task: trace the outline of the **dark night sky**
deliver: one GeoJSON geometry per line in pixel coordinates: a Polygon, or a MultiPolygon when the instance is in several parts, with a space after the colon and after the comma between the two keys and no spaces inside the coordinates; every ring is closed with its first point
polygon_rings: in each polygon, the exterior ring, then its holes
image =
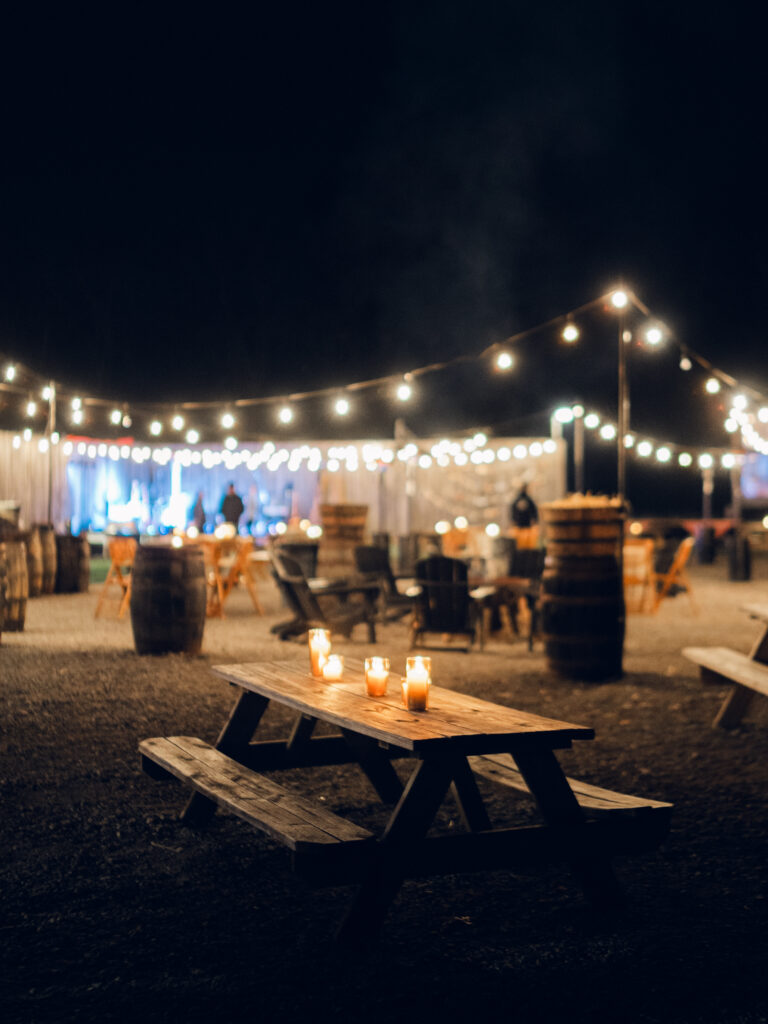
{"type": "MultiPolygon", "coordinates": [[[[725,13],[687,4],[444,3],[237,5],[205,12],[109,4],[85,16],[70,4],[3,19],[1,69],[3,159],[0,164],[0,351],[84,392],[130,400],[220,399],[300,390],[391,373],[473,351],[595,298],[623,279],[689,345],[727,371],[768,391],[763,355],[766,216],[761,160],[766,78],[757,27],[731,7],[725,13]]],[[[561,358],[545,336],[526,343],[518,378],[505,393],[476,371],[429,384],[431,419],[413,425],[443,429],[474,420],[525,431],[526,418],[595,384],[611,411],[614,327],[597,326],[577,357],[561,358]]],[[[687,378],[662,362],[646,387],[647,368],[633,378],[633,423],[691,444],[713,424],[691,422],[687,378]]],[[[373,401],[355,436],[375,434],[373,401]]]]}

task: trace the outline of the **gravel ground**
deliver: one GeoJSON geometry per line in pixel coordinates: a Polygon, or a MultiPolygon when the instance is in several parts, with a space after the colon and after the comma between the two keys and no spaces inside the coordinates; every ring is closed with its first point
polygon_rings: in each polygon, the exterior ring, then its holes
{"type": "MultiPolygon", "coordinates": [[[[270,586],[263,585],[267,615],[254,615],[246,592],[234,591],[224,620],[207,621],[202,656],[136,656],[129,620],[93,617],[99,587],[86,594],[42,597],[29,602],[25,632],[2,634],[0,773],[3,796],[0,1003],[9,1022],[240,1020],[245,1014],[265,1019],[331,1015],[337,1020],[462,1019],[471,1013],[506,1012],[519,1021],[758,1022],[768,1020],[765,963],[768,922],[768,701],[757,699],[742,727],[729,732],[709,727],[725,689],[703,684],[679,652],[687,644],[726,644],[748,652],[759,628],[738,609],[747,600],[768,600],[768,563],[757,558],[751,582],[727,582],[723,563],[692,568],[699,614],[694,617],[685,594],[665,602],[657,617],[629,617],[624,679],[600,685],[571,683],[548,672],[542,649],[493,639],[483,653],[432,653],[439,683],[531,711],[595,727],[597,738],[558,755],[569,773],[598,784],[675,802],[672,834],[658,851],[616,863],[629,897],[628,911],[608,921],[592,912],[564,868],[552,867],[526,875],[498,872],[408,882],[387,918],[379,944],[352,954],[338,952],[329,941],[351,895],[350,888],[312,889],[290,874],[286,852],[224,813],[201,833],[178,824],[185,793],[175,784],[154,782],[139,771],[137,743],[148,735],[193,734],[213,743],[232,702],[232,690],[210,672],[210,665],[275,657],[305,662],[304,645],[275,641],[268,627],[285,614],[270,586]]],[[[384,814],[365,778],[353,767],[286,773],[286,781],[364,825],[380,825],[384,814]]],[[[379,647],[397,665],[405,659],[406,629],[395,623],[381,629],[379,647]]],[[[351,640],[334,647],[360,657],[370,650],[360,626],[351,640]]],[[[483,785],[494,821],[504,811],[509,795],[483,785]]],[[[264,725],[280,737],[289,723],[284,713],[270,709],[264,725]]],[[[455,807],[446,802],[439,825],[457,828],[455,807]]]]}

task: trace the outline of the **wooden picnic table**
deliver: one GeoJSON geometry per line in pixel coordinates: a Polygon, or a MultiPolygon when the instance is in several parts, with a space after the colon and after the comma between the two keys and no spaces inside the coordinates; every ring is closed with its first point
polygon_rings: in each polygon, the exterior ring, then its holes
{"type": "Polygon", "coordinates": [[[731,687],[712,723],[714,727],[731,728],[740,724],[756,693],[768,696],[768,603],[746,603],[740,609],[763,624],[762,632],[755,640],[749,655],[726,647],[689,647],[683,649],[683,655],[700,666],[701,680],[730,683],[731,687]]]}
{"type": "Polygon", "coordinates": [[[348,661],[342,682],[324,682],[296,663],[273,662],[216,666],[213,671],[237,688],[237,700],[214,748],[193,737],[163,737],[141,741],[142,766],[153,777],[177,776],[196,790],[181,817],[189,824],[204,824],[220,804],[291,849],[294,868],[319,883],[360,885],[338,933],[340,941],[353,942],[375,933],[406,877],[484,869],[524,869],[552,859],[568,862],[588,897],[601,907],[613,906],[621,894],[609,861],[614,854],[650,849],[667,832],[670,804],[610,792],[566,777],[554,752],[595,736],[592,729],[499,705],[433,684],[427,712],[408,711],[401,702],[400,676],[392,675],[385,698],[366,697],[362,662],[348,661]],[[295,767],[309,768],[334,764],[358,764],[383,802],[395,806],[379,836],[270,779],[263,773],[295,767]],[[534,797],[541,813],[542,825],[494,828],[477,783],[479,775],[534,797]],[[295,711],[295,725],[286,740],[256,739],[263,713],[272,701],[295,711]],[[458,805],[465,831],[426,836],[449,789],[458,805]],[[405,784],[392,764],[402,758],[410,767],[405,784]],[[319,721],[337,727],[338,733],[313,735],[319,721]]]}

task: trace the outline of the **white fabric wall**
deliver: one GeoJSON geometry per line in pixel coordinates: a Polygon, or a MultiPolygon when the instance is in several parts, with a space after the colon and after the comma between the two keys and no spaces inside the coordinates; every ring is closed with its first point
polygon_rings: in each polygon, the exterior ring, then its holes
{"type": "Polygon", "coordinates": [[[13,501],[20,505],[20,527],[27,528],[34,523],[52,521],[58,531],[63,531],[69,516],[69,507],[66,476],[66,457],[63,453],[61,445],[51,447],[45,452],[40,452],[38,447],[39,437],[34,437],[29,441],[22,441],[19,448],[14,448],[13,440],[16,435],[10,432],[0,431],[0,501],[13,501]],[[49,519],[49,484],[51,506],[49,519]]]}

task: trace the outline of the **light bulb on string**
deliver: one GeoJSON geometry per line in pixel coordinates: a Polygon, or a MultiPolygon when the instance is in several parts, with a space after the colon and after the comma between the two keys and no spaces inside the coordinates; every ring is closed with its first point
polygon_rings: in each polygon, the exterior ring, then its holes
{"type": "Polygon", "coordinates": [[[112,424],[116,425],[120,425],[122,418],[122,413],[120,409],[116,408],[111,411],[110,416],[110,420],[112,424]]]}
{"type": "Polygon", "coordinates": [[[712,455],[708,453],[702,453],[698,458],[698,464],[700,468],[704,469],[708,469],[712,467],[714,462],[712,455]]]}
{"type": "Polygon", "coordinates": [[[159,436],[162,431],[162,424],[159,420],[155,420],[150,423],[149,432],[154,436],[159,436]]]}
{"type": "Polygon", "coordinates": [[[758,410],[757,415],[758,420],[762,423],[768,423],[768,406],[763,406],[758,410]]]}
{"type": "Polygon", "coordinates": [[[496,355],[495,364],[496,368],[501,371],[507,371],[513,368],[514,364],[514,357],[508,350],[502,350],[496,355]]]}
{"type": "Polygon", "coordinates": [[[738,394],[733,396],[732,403],[732,407],[737,410],[741,411],[745,410],[748,404],[747,398],[742,394],[738,394]]]}
{"type": "Polygon", "coordinates": [[[230,412],[225,412],[221,417],[221,426],[225,429],[231,429],[235,423],[235,419],[234,415],[230,412]]]}
{"type": "Polygon", "coordinates": [[[10,363],[5,370],[5,378],[6,382],[13,382],[16,376],[16,367],[10,363]]]}
{"type": "Polygon", "coordinates": [[[568,322],[564,327],[561,333],[561,336],[564,341],[568,343],[572,343],[578,340],[580,333],[579,329],[573,322],[568,322]]]}
{"type": "Polygon", "coordinates": [[[82,409],[82,399],[78,397],[73,397],[71,401],[71,408],[76,411],[82,409]]]}
{"type": "Polygon", "coordinates": [[[34,417],[36,413],[37,409],[36,403],[31,399],[27,402],[26,409],[26,413],[28,417],[34,417]]]}
{"type": "Polygon", "coordinates": [[[617,290],[611,294],[611,302],[614,308],[620,310],[625,308],[628,304],[629,300],[626,292],[622,290],[617,290]]]}
{"type": "Polygon", "coordinates": [[[681,452],[678,456],[678,462],[681,467],[688,467],[692,464],[693,460],[691,454],[687,452],[681,452]]]}
{"type": "Polygon", "coordinates": [[[184,427],[185,423],[184,417],[179,414],[175,414],[171,422],[172,428],[177,431],[181,431],[184,427]]]}
{"type": "Polygon", "coordinates": [[[404,379],[398,386],[396,390],[396,396],[399,401],[404,402],[408,401],[412,396],[413,392],[410,384],[407,379],[404,379]]]}
{"type": "Polygon", "coordinates": [[[346,398],[342,397],[337,399],[334,405],[334,410],[337,416],[345,416],[350,412],[350,403],[346,398]]]}
{"type": "Polygon", "coordinates": [[[664,463],[668,463],[671,459],[672,452],[668,446],[660,446],[656,451],[656,457],[657,461],[664,463]]]}
{"type": "Polygon", "coordinates": [[[711,377],[706,380],[705,387],[707,393],[712,394],[717,394],[721,389],[721,385],[719,380],[715,377],[711,377]]]}
{"type": "Polygon", "coordinates": [[[41,396],[44,401],[50,401],[53,395],[53,388],[49,385],[42,387],[41,396]]]}
{"type": "Polygon", "coordinates": [[[188,444],[194,444],[198,443],[200,435],[195,429],[191,429],[186,432],[185,438],[188,444]]]}
{"type": "Polygon", "coordinates": [[[294,416],[293,411],[290,406],[284,406],[279,409],[278,414],[279,422],[286,425],[292,422],[294,416]]]}
{"type": "Polygon", "coordinates": [[[739,428],[739,423],[732,417],[730,417],[725,420],[724,427],[727,432],[731,433],[735,433],[739,428]]]}
{"type": "Polygon", "coordinates": [[[84,417],[84,413],[82,408],[77,408],[73,409],[71,417],[73,424],[79,425],[83,423],[84,417]]]}
{"type": "Polygon", "coordinates": [[[663,336],[661,329],[655,325],[646,330],[645,337],[649,345],[656,346],[662,342],[663,336]]]}
{"type": "Polygon", "coordinates": [[[679,363],[679,367],[681,370],[686,372],[692,370],[692,363],[690,359],[686,356],[681,356],[679,363]]]}

